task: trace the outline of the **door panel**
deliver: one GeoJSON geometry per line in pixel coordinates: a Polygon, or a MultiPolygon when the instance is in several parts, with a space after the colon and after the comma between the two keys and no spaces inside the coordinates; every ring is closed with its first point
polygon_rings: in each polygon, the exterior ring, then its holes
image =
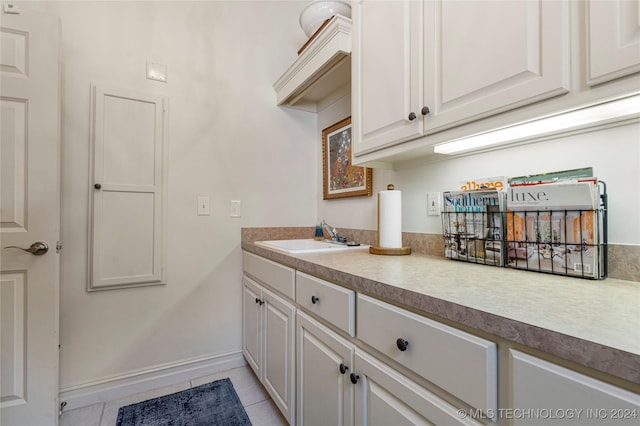
{"type": "Polygon", "coordinates": [[[60,232],[59,133],[59,23],[57,18],[26,10],[23,2],[19,13],[2,13],[0,31],[0,130],[0,239],[2,250],[0,257],[0,422],[3,426],[20,425],[56,425],[58,417],[58,357],[59,255],[55,252],[60,232]],[[50,247],[46,253],[37,256],[8,246],[28,248],[38,240],[50,247]]]}
{"type": "Polygon", "coordinates": [[[263,308],[265,308],[263,330],[264,328],[263,384],[284,416],[290,423],[294,422],[295,416],[294,400],[295,378],[295,348],[294,344],[295,334],[295,307],[265,288],[262,291],[264,303],[263,308]]]}
{"type": "Polygon", "coordinates": [[[123,89],[98,85],[93,88],[93,107],[92,122],[93,136],[92,153],[93,181],[91,185],[91,271],[88,290],[97,290],[164,283],[165,220],[166,162],[164,152],[166,120],[166,99],[155,95],[136,93],[123,89]]]}
{"type": "Polygon", "coordinates": [[[0,189],[2,196],[2,203],[0,207],[0,217],[2,230],[26,231],[26,184],[27,180],[26,173],[27,146],[26,141],[27,108],[25,99],[0,99],[1,125],[0,129],[2,142],[0,150],[0,189]]]}

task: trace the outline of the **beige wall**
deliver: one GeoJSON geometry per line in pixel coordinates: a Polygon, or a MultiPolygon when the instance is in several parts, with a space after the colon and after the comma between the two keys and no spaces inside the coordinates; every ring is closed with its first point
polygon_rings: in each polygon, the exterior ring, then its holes
{"type": "Polygon", "coordinates": [[[295,58],[298,48],[307,40],[298,25],[298,15],[305,2],[266,1],[154,2],[52,2],[25,5],[60,17],[62,30],[62,115],[63,207],[61,271],[61,386],[62,390],[171,363],[241,350],[241,274],[240,227],[245,226],[284,226],[313,224],[316,218],[316,115],[277,107],[272,84],[295,58]],[[86,293],[89,168],[89,87],[95,82],[169,96],[168,241],[167,286],[86,293]],[[168,83],[145,80],[146,60],[168,65],[168,83]],[[197,195],[211,196],[211,216],[196,216],[197,195]],[[229,201],[242,200],[242,219],[229,218],[229,201]]]}

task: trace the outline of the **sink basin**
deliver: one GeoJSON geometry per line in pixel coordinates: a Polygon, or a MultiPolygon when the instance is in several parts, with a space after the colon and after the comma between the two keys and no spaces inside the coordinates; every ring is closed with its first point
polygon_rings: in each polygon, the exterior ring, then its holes
{"type": "Polygon", "coordinates": [[[334,243],[328,240],[320,241],[312,239],[296,239],[294,240],[281,240],[257,241],[254,243],[258,246],[275,250],[289,254],[315,253],[344,251],[363,250],[368,250],[369,245],[350,246],[343,244],[334,243]]]}

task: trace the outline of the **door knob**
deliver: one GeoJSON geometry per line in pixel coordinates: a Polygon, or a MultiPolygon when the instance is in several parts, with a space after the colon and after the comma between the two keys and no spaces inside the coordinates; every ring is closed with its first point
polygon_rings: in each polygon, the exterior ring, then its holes
{"type": "Polygon", "coordinates": [[[42,255],[48,252],[48,246],[45,242],[41,242],[39,242],[41,241],[35,242],[28,248],[23,248],[15,246],[8,246],[3,248],[5,249],[10,248],[22,250],[23,251],[28,252],[34,255],[42,255]]]}
{"type": "Polygon", "coordinates": [[[355,374],[356,373],[351,373],[350,376],[350,380],[353,384],[357,384],[358,380],[359,380],[360,376],[355,374]]]}
{"type": "Polygon", "coordinates": [[[400,351],[406,351],[409,345],[409,342],[406,340],[402,338],[398,338],[396,342],[397,346],[400,351]]]}

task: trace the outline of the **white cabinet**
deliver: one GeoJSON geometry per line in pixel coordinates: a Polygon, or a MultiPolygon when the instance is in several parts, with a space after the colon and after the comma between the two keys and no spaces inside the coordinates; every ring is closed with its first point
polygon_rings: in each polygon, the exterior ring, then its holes
{"type": "Polygon", "coordinates": [[[514,425],[606,425],[638,425],[640,421],[640,395],[603,382],[549,362],[515,350],[511,350],[512,374],[512,397],[514,425]]]}
{"type": "Polygon", "coordinates": [[[620,0],[589,0],[587,7],[588,26],[587,30],[588,58],[588,84],[592,86],[634,73],[640,72],[640,3],[636,1],[620,0]]]}
{"type": "Polygon", "coordinates": [[[286,419],[292,424],[295,414],[295,307],[286,300],[245,275],[243,279],[243,353],[247,361],[286,419]]]}
{"type": "Polygon", "coordinates": [[[496,344],[373,298],[358,293],[357,302],[357,335],[359,339],[405,367],[411,370],[472,406],[493,414],[497,408],[497,351],[496,344]],[[465,373],[459,374],[462,369],[465,373]]]}
{"type": "Polygon", "coordinates": [[[569,10],[567,2],[530,1],[526,2],[481,1],[379,1],[357,0],[353,6],[352,96],[354,132],[354,153],[356,157],[427,134],[565,93],[569,91],[569,10]]]}
{"type": "Polygon", "coordinates": [[[297,425],[353,425],[353,387],[350,381],[350,374],[353,368],[353,360],[354,346],[350,343],[304,313],[297,311],[297,425]]]}
{"type": "Polygon", "coordinates": [[[354,368],[354,377],[358,381],[355,385],[355,425],[479,425],[481,424],[459,415],[459,409],[448,403],[391,368],[360,350],[356,350],[354,368]]]}
{"type": "Polygon", "coordinates": [[[296,273],[296,302],[306,311],[323,319],[339,329],[353,337],[355,336],[355,292],[350,290],[298,271],[296,273]]]}
{"type": "Polygon", "coordinates": [[[421,119],[408,120],[410,112],[416,114],[418,106],[423,102],[421,66],[423,51],[421,18],[423,7],[421,2],[375,1],[353,1],[352,6],[352,143],[355,156],[388,146],[397,142],[421,136],[423,123],[421,119]]]}

